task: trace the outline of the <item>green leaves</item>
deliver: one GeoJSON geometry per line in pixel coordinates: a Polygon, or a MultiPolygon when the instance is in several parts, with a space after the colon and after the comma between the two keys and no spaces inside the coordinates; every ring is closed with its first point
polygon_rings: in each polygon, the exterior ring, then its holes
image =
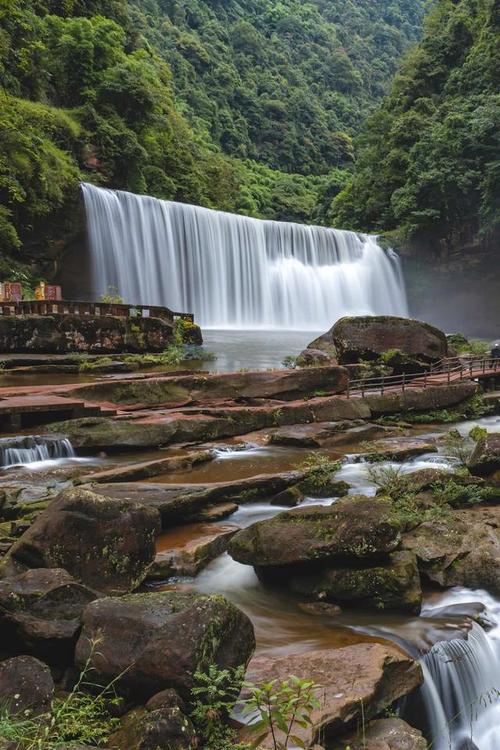
{"type": "Polygon", "coordinates": [[[296,730],[301,729],[307,730],[312,724],[311,714],[314,710],[319,708],[320,704],[317,696],[320,686],[310,680],[302,679],[293,675],[286,681],[275,680],[257,685],[250,683],[244,683],[244,687],[250,696],[242,702],[244,712],[250,719],[250,726],[256,736],[251,748],[258,748],[261,742],[265,739],[272,742],[273,750],[286,750],[293,745],[303,749],[310,744],[296,730]]]}

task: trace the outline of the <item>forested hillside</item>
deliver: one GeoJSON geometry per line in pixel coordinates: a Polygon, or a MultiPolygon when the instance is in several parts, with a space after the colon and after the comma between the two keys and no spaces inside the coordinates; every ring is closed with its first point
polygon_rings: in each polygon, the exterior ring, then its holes
{"type": "Polygon", "coordinates": [[[386,90],[402,49],[419,34],[422,0],[349,1],[345,0],[227,2],[192,0],[3,0],[0,13],[0,238],[4,267],[11,271],[17,259],[57,257],[65,237],[77,228],[78,183],[82,178],[101,184],[263,217],[322,221],[334,195],[343,186],[353,154],[351,139],[366,114],[386,90]]]}
{"type": "Polygon", "coordinates": [[[396,78],[391,93],[367,121],[360,141],[354,178],[334,202],[333,211],[337,225],[358,227],[367,230],[397,230],[402,236],[410,239],[414,247],[430,249],[442,260],[457,252],[463,256],[492,248],[498,230],[500,197],[500,44],[500,6],[497,0],[440,0],[426,19],[424,40],[406,57],[403,67],[396,78]]]}

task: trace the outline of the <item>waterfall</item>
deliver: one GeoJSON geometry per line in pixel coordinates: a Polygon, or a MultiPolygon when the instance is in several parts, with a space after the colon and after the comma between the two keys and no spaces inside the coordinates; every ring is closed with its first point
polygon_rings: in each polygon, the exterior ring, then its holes
{"type": "Polygon", "coordinates": [[[6,468],[11,466],[24,465],[28,465],[35,462],[74,457],[75,453],[70,441],[66,438],[56,437],[28,436],[20,436],[13,438],[6,438],[0,439],[0,468],[6,468]]]}
{"type": "MultiPolygon", "coordinates": [[[[421,660],[425,680],[419,694],[423,703],[427,733],[432,750],[500,750],[500,625],[498,619],[500,615],[500,603],[485,591],[456,590],[452,591],[440,602],[440,606],[462,602],[479,601],[486,605],[488,616],[496,618],[496,624],[491,631],[485,632],[480,625],[474,624],[466,639],[455,639],[437,643],[421,660]]],[[[426,614],[425,607],[421,615],[426,614]]]]}
{"type": "Polygon", "coordinates": [[[86,183],[82,185],[87,217],[92,264],[93,292],[97,297],[115,286],[126,303],[165,305],[176,311],[194,312],[198,323],[211,328],[281,328],[324,331],[343,315],[378,314],[407,315],[406,297],[398,257],[392,252],[386,254],[375,237],[335,229],[256,219],[185,204],[96,187],[86,183]]]}

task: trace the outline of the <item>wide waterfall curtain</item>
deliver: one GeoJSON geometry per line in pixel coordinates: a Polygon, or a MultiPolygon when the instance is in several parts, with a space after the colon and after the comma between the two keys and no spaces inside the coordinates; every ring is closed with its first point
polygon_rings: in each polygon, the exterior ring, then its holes
{"type": "Polygon", "coordinates": [[[113,285],[128,303],[165,305],[177,311],[194,312],[200,325],[217,328],[276,328],[324,330],[342,315],[377,314],[407,315],[406,297],[398,259],[394,253],[386,254],[374,237],[340,230],[282,222],[266,221],[120,191],[114,191],[83,184],[93,271],[93,292],[97,297],[113,285]]]}

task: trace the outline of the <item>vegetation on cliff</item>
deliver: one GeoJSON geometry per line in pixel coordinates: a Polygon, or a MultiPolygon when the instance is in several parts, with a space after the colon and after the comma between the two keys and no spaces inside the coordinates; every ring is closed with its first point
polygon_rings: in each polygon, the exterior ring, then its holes
{"type": "MultiPolygon", "coordinates": [[[[219,3],[190,0],[186,2],[147,0],[5,0],[0,11],[0,74],[2,78],[0,124],[0,249],[4,255],[26,259],[58,256],[61,239],[79,227],[76,203],[80,178],[112,187],[269,218],[324,221],[327,205],[343,185],[353,156],[351,139],[365,116],[380,98],[405,46],[418,35],[423,3],[398,0],[377,3],[315,0],[306,4],[293,0],[219,3]]],[[[0,271],[16,272],[9,258],[0,271]]]]}
{"type": "Polygon", "coordinates": [[[333,203],[333,215],[337,225],[370,230],[397,230],[417,244],[430,246],[444,257],[454,251],[479,244],[492,244],[498,221],[500,166],[499,115],[500,49],[498,43],[500,24],[500,8],[496,0],[438,0],[426,20],[424,38],[408,55],[394,82],[391,93],[367,121],[359,143],[359,154],[353,178],[333,203]]]}

